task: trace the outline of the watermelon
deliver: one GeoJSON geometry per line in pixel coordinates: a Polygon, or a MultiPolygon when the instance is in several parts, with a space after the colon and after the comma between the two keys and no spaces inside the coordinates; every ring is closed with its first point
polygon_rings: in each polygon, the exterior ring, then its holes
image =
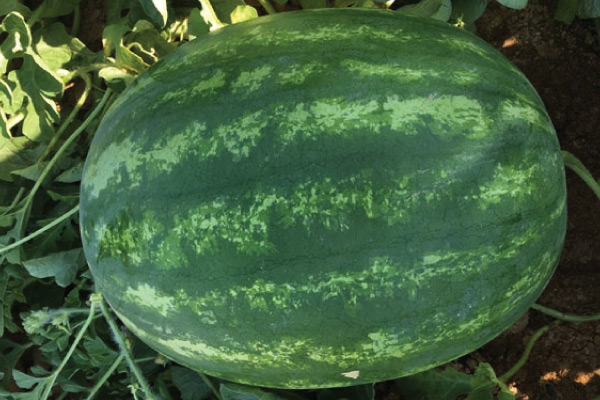
{"type": "Polygon", "coordinates": [[[347,386],[415,374],[475,350],[513,324],[539,296],[557,266],[564,239],[566,222],[564,169],[555,132],[541,100],[523,74],[491,47],[469,33],[443,23],[382,10],[328,9],[285,13],[228,26],[182,46],[136,80],[111,106],[93,140],[83,173],[80,218],[83,244],[96,287],[127,327],[145,343],[179,364],[229,381],[275,388],[310,388],[347,386]]]}

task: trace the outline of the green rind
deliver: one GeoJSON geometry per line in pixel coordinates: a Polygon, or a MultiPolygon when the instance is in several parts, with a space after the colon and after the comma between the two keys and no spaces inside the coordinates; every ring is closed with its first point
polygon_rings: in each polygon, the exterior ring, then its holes
{"type": "Polygon", "coordinates": [[[119,98],[99,127],[84,169],[81,199],[81,227],[86,255],[98,289],[133,332],[155,349],[186,366],[233,381],[269,387],[300,388],[343,386],[384,380],[424,370],[474,350],[504,330],[528,308],[548,282],[558,260],[564,237],[566,216],[564,171],[554,130],[541,101],[525,77],[495,50],[474,36],[437,22],[376,10],[315,10],[264,17],[225,28],[184,46],[153,67],[119,98]]]}

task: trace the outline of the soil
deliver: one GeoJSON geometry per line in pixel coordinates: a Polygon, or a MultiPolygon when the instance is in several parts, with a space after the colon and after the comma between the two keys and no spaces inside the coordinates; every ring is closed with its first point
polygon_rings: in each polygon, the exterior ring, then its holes
{"type": "MultiPolygon", "coordinates": [[[[491,1],[484,14],[477,22],[477,34],[498,49],[524,72],[538,92],[545,104],[556,129],[562,149],[571,152],[581,160],[595,178],[600,178],[600,38],[592,20],[576,19],[570,26],[553,20],[556,1],[530,1],[525,10],[511,10],[491,1]]],[[[537,341],[527,362],[508,382],[517,399],[538,400],[588,400],[600,395],[600,321],[577,324],[562,324],[554,327],[537,341]]],[[[600,203],[591,190],[572,171],[567,171],[568,209],[568,226],[565,245],[560,263],[553,278],[537,302],[542,305],[572,314],[592,314],[600,312],[600,203]]],[[[476,352],[460,359],[459,363],[468,368],[474,364],[471,360],[489,362],[499,375],[507,371],[519,359],[527,342],[535,331],[554,320],[538,311],[531,310],[510,329],[476,352]]]]}

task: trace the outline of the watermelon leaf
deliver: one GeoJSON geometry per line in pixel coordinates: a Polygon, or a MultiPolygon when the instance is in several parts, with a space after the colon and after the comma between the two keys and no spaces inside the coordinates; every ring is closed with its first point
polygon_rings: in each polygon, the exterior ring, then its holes
{"type": "Polygon", "coordinates": [[[230,18],[233,24],[237,23],[252,19],[258,17],[258,13],[255,8],[247,5],[237,5],[231,13],[230,18]]]}
{"type": "Polygon", "coordinates": [[[36,162],[39,151],[32,151],[32,148],[36,148],[34,143],[24,136],[9,139],[0,137],[0,180],[11,182],[13,181],[13,177],[10,172],[25,168],[36,162]]]}
{"type": "Polygon", "coordinates": [[[32,11],[23,4],[22,5],[20,0],[3,0],[0,4],[0,16],[3,16],[12,12],[16,12],[28,18],[32,11]]]}
{"type": "Polygon", "coordinates": [[[40,11],[39,18],[53,18],[61,16],[71,14],[78,6],[81,0],[45,0],[40,6],[40,11]]]}
{"type": "Polygon", "coordinates": [[[208,398],[212,392],[211,388],[207,384],[198,373],[187,368],[176,366],[172,366],[170,369],[171,375],[173,382],[181,394],[181,400],[202,400],[208,398]]]}
{"type": "Polygon", "coordinates": [[[289,400],[293,397],[284,396],[271,392],[265,391],[258,387],[249,386],[232,383],[222,383],[220,386],[220,393],[222,397],[222,400],[289,400]]]}
{"type": "Polygon", "coordinates": [[[210,30],[210,26],[202,16],[201,11],[197,9],[192,9],[187,22],[187,26],[188,34],[190,35],[190,39],[200,36],[209,32],[210,30]]]}
{"type": "Polygon", "coordinates": [[[158,26],[163,27],[166,25],[168,17],[168,8],[166,0],[138,0],[145,13],[150,17],[152,21],[156,23],[158,26]]]}
{"type": "Polygon", "coordinates": [[[375,397],[375,392],[373,384],[367,384],[365,385],[360,385],[342,388],[326,389],[319,391],[317,398],[317,400],[373,400],[375,397]]]}
{"type": "Polygon", "coordinates": [[[243,0],[211,0],[210,2],[218,19],[223,23],[229,24],[233,23],[231,16],[236,7],[241,6],[246,6],[243,0]]]}
{"type": "Polygon", "coordinates": [[[453,21],[460,20],[466,24],[471,24],[481,17],[487,6],[488,2],[487,0],[452,0],[452,11],[451,18],[453,21]]]}
{"type": "Polygon", "coordinates": [[[77,56],[86,52],[90,55],[92,54],[82,41],[68,34],[65,26],[61,23],[57,22],[41,29],[34,34],[34,44],[36,52],[44,62],[52,71],[56,71],[62,68],[65,68],[67,63],[77,56]]]}
{"type": "Polygon", "coordinates": [[[527,5],[527,0],[497,0],[499,3],[509,8],[516,9],[524,9],[527,5]]]}
{"type": "Polygon", "coordinates": [[[454,400],[460,396],[467,396],[464,400],[493,400],[493,393],[500,385],[501,400],[514,400],[514,396],[510,392],[506,386],[498,380],[494,371],[490,365],[486,363],[481,363],[477,368],[473,375],[462,373],[451,368],[447,368],[443,370],[435,369],[427,371],[414,375],[398,379],[395,382],[396,387],[402,396],[410,399],[419,400],[427,400],[431,399],[442,400],[454,400]]]}
{"type": "Polygon", "coordinates": [[[6,33],[7,37],[3,41],[0,47],[0,75],[2,75],[6,72],[8,61],[12,58],[21,54],[29,48],[32,40],[30,31],[22,16],[16,12],[12,12],[5,17],[0,25],[0,33],[6,33]]]}
{"type": "Polygon", "coordinates": [[[578,14],[580,18],[596,18],[600,17],[600,0],[581,0],[579,9],[578,14]]]}
{"type": "Polygon", "coordinates": [[[395,380],[395,385],[401,395],[408,399],[421,400],[429,399],[444,400],[454,400],[459,396],[467,394],[471,388],[471,376],[457,371],[451,368],[447,368],[443,370],[435,369],[395,380]]]}
{"type": "Polygon", "coordinates": [[[117,93],[122,92],[125,88],[127,86],[135,80],[135,75],[132,74],[123,69],[109,66],[109,67],[102,68],[99,72],[99,77],[103,79],[110,88],[117,93]]]}
{"type": "Polygon", "coordinates": [[[150,53],[155,60],[164,56],[174,50],[175,46],[165,40],[155,28],[152,24],[145,20],[141,20],[134,25],[131,33],[126,36],[129,43],[134,43],[138,44],[143,48],[145,52],[150,53]]]}
{"type": "MultiPolygon", "coordinates": [[[[0,338],[4,333],[4,318],[5,300],[6,290],[8,286],[8,282],[9,278],[8,274],[2,269],[0,272],[0,338]]],[[[0,354],[4,354],[2,351],[0,354]]],[[[1,364],[0,367],[1,369],[1,364]]]]}
{"type": "Polygon", "coordinates": [[[500,382],[490,364],[486,363],[480,363],[472,376],[470,383],[471,388],[467,397],[465,400],[493,400],[495,391],[499,385],[502,395],[501,399],[506,400],[514,400],[514,396],[502,382],[500,382]]]}
{"type": "Polygon", "coordinates": [[[35,182],[38,180],[47,164],[47,162],[38,163],[32,164],[24,168],[11,171],[13,179],[17,184],[21,183],[22,178],[23,179],[35,182]]]}
{"type": "Polygon", "coordinates": [[[582,0],[559,0],[555,11],[554,18],[559,21],[569,24],[573,21],[582,2],[582,0]]]}
{"type": "Polygon", "coordinates": [[[24,261],[23,264],[31,276],[40,278],[54,277],[58,285],[62,287],[68,286],[75,278],[79,269],[86,265],[85,257],[81,248],[54,253],[43,257],[24,261]]]}
{"type": "Polygon", "coordinates": [[[409,4],[398,9],[399,12],[406,14],[431,18],[443,21],[448,21],[451,15],[452,9],[452,4],[450,0],[423,0],[416,4],[409,4]]]}
{"type": "Polygon", "coordinates": [[[499,383],[500,390],[497,394],[497,399],[500,400],[515,400],[515,396],[514,395],[508,388],[505,384],[501,383],[499,383]]]}
{"type": "Polygon", "coordinates": [[[83,160],[74,166],[64,171],[57,176],[55,180],[56,182],[71,183],[80,182],[83,168],[83,160]]]}
{"type": "Polygon", "coordinates": [[[146,70],[148,66],[140,56],[136,54],[124,45],[123,36],[131,29],[126,25],[125,21],[121,21],[120,23],[106,26],[102,34],[103,38],[104,49],[105,55],[109,56],[114,50],[116,62],[118,66],[139,74],[146,70]]]}
{"type": "Polygon", "coordinates": [[[23,129],[23,134],[33,141],[45,141],[50,140],[54,133],[54,124],[59,123],[60,117],[54,98],[61,95],[63,90],[62,80],[49,68],[45,64],[43,60],[36,54],[25,54],[23,58],[23,63],[20,69],[14,72],[23,91],[29,100],[26,107],[27,112],[24,120],[23,129]]]}
{"type": "Polygon", "coordinates": [[[300,0],[300,4],[303,9],[309,9],[326,8],[327,6],[327,0],[300,0]]]}
{"type": "Polygon", "coordinates": [[[42,383],[47,379],[43,377],[35,377],[24,373],[20,371],[15,369],[13,372],[13,378],[18,387],[25,389],[30,389],[37,384],[42,383]]]}

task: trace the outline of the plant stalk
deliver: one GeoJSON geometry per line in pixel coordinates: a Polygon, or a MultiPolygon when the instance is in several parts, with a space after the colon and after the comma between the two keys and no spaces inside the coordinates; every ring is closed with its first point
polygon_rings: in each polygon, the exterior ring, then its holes
{"type": "Polygon", "coordinates": [[[76,213],[79,209],[79,204],[69,211],[58,218],[54,220],[50,223],[28,235],[13,243],[4,247],[0,248],[0,254],[2,254],[16,248],[42,234],[57,225],[58,225],[71,216],[76,213]]]}
{"type": "Polygon", "coordinates": [[[545,332],[549,330],[550,325],[545,325],[545,326],[536,331],[530,339],[526,346],[524,351],[522,355],[518,361],[505,373],[498,378],[499,381],[505,383],[511,377],[521,369],[528,359],[532,349],[535,343],[545,332]]]}
{"type": "Polygon", "coordinates": [[[100,102],[81,125],[75,130],[56,152],[50,161],[49,161],[25,199],[25,204],[23,207],[23,217],[20,228],[20,234],[23,234],[23,230],[27,225],[34,197],[36,193],[54,165],[71,144],[85,129],[103,108],[112,93],[108,88],[100,102]]]}
{"type": "Polygon", "coordinates": [[[220,394],[219,390],[218,390],[210,379],[209,377],[202,373],[198,373],[203,380],[209,387],[212,391],[214,395],[218,400],[222,400],[221,394],[220,394]]]}
{"type": "Polygon", "coordinates": [[[80,28],[81,14],[81,6],[78,4],[75,8],[73,16],[73,22],[70,34],[74,37],[77,37],[80,28]]]}
{"type": "Polygon", "coordinates": [[[59,374],[64,368],[75,350],[75,349],[84,336],[84,334],[91,323],[95,314],[96,307],[98,303],[94,299],[91,302],[89,315],[84,324],[79,331],[69,350],[67,354],[63,359],[61,363],[55,371],[50,375],[49,380],[46,384],[44,391],[42,395],[41,400],[47,400],[50,394],[56,380],[59,374]]]}
{"type": "Polygon", "coordinates": [[[124,358],[124,354],[119,354],[118,356],[110,367],[102,377],[91,390],[86,400],[93,400],[94,396],[104,384],[112,374],[118,367],[124,358]]]}
{"type": "Polygon", "coordinates": [[[25,117],[25,114],[21,111],[18,112],[10,117],[6,123],[7,130],[9,131],[22,121],[25,117]]]}
{"type": "Polygon", "coordinates": [[[550,308],[538,304],[534,304],[530,307],[555,318],[562,321],[569,322],[579,323],[600,320],[600,313],[591,315],[580,315],[566,314],[550,308]]]}
{"type": "Polygon", "coordinates": [[[269,0],[259,0],[259,1],[261,5],[265,10],[268,14],[276,14],[277,12],[269,0]]]}
{"type": "Polygon", "coordinates": [[[122,354],[127,362],[130,369],[144,393],[147,400],[157,400],[155,396],[152,393],[148,383],[140,370],[136,364],[115,321],[106,306],[104,300],[98,304],[100,304],[100,309],[112,332],[115,340],[120,348],[122,354]]]}
{"type": "Polygon", "coordinates": [[[79,98],[75,106],[69,115],[60,127],[38,160],[38,162],[42,162],[46,157],[63,134],[79,112],[81,108],[85,103],[88,97],[91,90],[92,84],[90,77],[84,72],[79,72],[77,75],[83,79],[85,83],[85,87],[83,92],[79,98]]]}
{"type": "Polygon", "coordinates": [[[208,0],[198,0],[201,6],[201,14],[206,21],[210,24],[210,31],[214,31],[226,25],[220,21],[215,12],[212,6],[208,0]]]}
{"type": "Polygon", "coordinates": [[[596,195],[600,200],[600,185],[579,159],[572,154],[566,151],[561,151],[564,164],[575,172],[590,188],[596,195]]]}

